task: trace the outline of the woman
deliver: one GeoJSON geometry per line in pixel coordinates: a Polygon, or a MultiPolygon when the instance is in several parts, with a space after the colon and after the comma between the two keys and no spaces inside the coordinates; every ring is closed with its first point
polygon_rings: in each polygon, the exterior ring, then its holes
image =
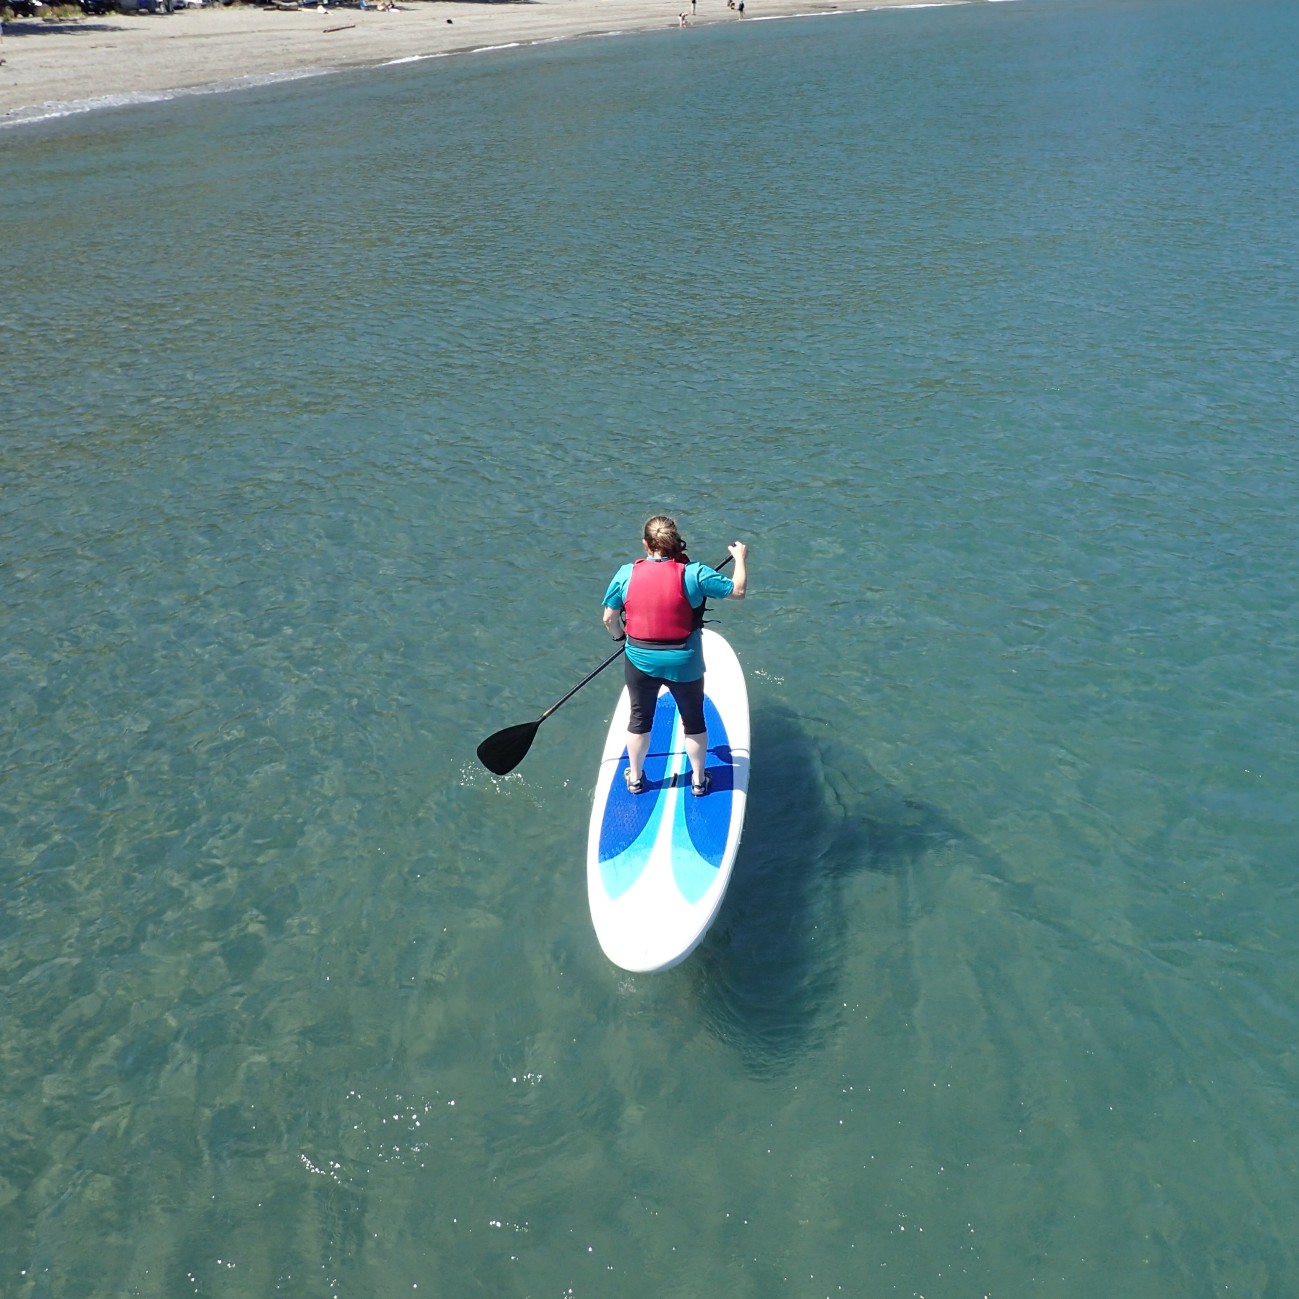
{"type": "Polygon", "coordinates": [[[704,718],[704,664],[700,631],[705,598],[744,599],[747,582],[747,545],[738,541],[727,547],[734,561],[733,579],[705,565],[690,561],[675,521],[661,514],[646,521],[643,537],[646,558],[619,568],[604,595],[603,621],[614,640],[627,640],[625,677],[631,704],[625,777],[630,794],[644,791],[644,766],[660,687],[666,684],[675,701],[683,723],[686,751],[692,768],[692,795],[704,796],[710,781],[706,771],[707,733],[704,718]]]}

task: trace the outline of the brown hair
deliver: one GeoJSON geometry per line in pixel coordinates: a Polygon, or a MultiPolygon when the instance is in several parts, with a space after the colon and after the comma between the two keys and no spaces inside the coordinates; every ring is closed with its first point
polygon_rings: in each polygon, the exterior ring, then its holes
{"type": "Polygon", "coordinates": [[[686,544],[680,535],[675,521],[668,516],[659,515],[651,518],[645,523],[643,535],[646,544],[654,554],[664,555],[675,560],[684,560],[686,553],[686,544]]]}

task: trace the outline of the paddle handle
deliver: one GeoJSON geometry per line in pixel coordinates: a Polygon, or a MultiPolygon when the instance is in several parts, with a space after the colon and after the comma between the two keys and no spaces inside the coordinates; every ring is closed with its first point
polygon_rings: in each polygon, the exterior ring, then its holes
{"type": "MultiPolygon", "coordinates": [[[[538,725],[579,691],[595,677],[625,653],[625,641],[616,651],[580,681],[568,692],[545,711],[538,720],[538,725]]],[[[732,556],[728,554],[726,558],[715,568],[719,571],[732,561],[732,556]]]]}

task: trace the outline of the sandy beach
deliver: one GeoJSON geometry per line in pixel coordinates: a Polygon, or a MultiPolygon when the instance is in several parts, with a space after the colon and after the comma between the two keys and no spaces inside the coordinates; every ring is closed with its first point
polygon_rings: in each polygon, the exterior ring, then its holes
{"type": "Polygon", "coordinates": [[[20,19],[4,22],[0,55],[0,124],[58,113],[73,105],[91,105],[186,89],[226,85],[244,78],[260,79],[492,47],[610,33],[679,27],[683,6],[690,26],[869,8],[914,6],[916,0],[845,0],[748,0],[744,19],[723,0],[697,0],[693,17],[687,0],[530,0],[526,3],[474,3],[463,0],[402,0],[401,7],[388,10],[338,5],[295,9],[237,5],[181,10],[171,14],[113,14],[59,21],[20,19]]]}

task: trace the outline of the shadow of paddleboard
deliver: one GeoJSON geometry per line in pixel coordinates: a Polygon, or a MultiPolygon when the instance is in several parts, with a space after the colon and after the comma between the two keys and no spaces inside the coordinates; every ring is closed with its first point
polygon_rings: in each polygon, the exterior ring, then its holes
{"type": "Polygon", "coordinates": [[[886,780],[862,754],[836,741],[832,723],[802,718],[785,709],[764,709],[753,716],[754,762],[743,842],[721,914],[690,966],[698,982],[696,991],[711,1029],[742,1053],[748,1068],[758,1074],[776,1073],[819,1043],[837,1024],[843,999],[836,995],[843,966],[854,944],[882,944],[914,914],[933,904],[944,883],[940,857],[955,846],[978,853],[978,848],[933,806],[908,796],[886,780]],[[844,885],[852,878],[854,896],[873,885],[881,891],[880,905],[890,908],[889,933],[872,935],[852,928],[844,885]]]}

